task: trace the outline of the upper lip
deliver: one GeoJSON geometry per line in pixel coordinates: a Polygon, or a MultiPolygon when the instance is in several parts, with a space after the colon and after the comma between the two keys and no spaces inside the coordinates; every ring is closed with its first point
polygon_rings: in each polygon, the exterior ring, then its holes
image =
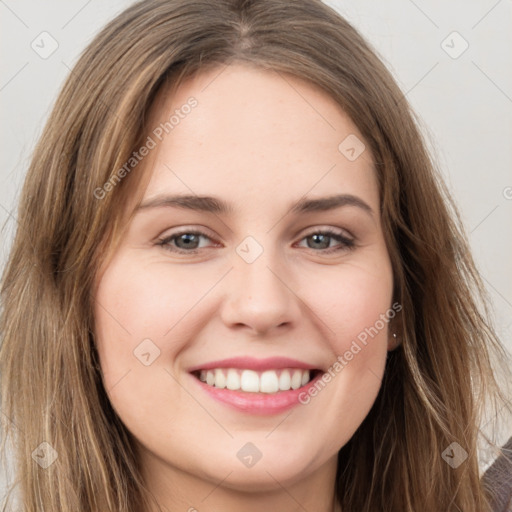
{"type": "Polygon", "coordinates": [[[319,368],[309,364],[295,359],[284,357],[276,357],[261,359],[250,357],[234,357],[205,363],[189,368],[190,373],[200,370],[204,370],[220,368],[229,368],[250,369],[256,371],[260,371],[276,369],[291,368],[308,369],[313,370],[319,368]]]}

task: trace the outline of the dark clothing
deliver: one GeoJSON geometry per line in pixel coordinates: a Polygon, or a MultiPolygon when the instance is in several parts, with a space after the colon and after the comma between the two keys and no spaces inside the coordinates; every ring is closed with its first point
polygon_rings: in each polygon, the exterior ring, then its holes
{"type": "Polygon", "coordinates": [[[487,470],[482,477],[482,481],[487,489],[491,489],[495,495],[492,500],[493,512],[507,512],[512,511],[512,436],[503,447],[503,452],[487,470]]]}

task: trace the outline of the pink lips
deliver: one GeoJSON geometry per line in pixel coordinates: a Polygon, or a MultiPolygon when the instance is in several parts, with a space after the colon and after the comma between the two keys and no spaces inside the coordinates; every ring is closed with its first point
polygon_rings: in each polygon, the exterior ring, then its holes
{"type": "Polygon", "coordinates": [[[258,359],[251,357],[235,357],[202,364],[188,369],[190,373],[200,370],[205,370],[219,368],[233,368],[248,369],[256,371],[262,371],[275,369],[290,368],[308,369],[312,370],[318,368],[309,364],[293,359],[285,357],[275,357],[263,359],[258,359]]]}
{"type": "MultiPolygon", "coordinates": [[[[299,397],[303,394],[307,394],[309,388],[315,386],[316,382],[322,377],[323,371],[319,371],[317,375],[307,384],[297,389],[291,389],[287,391],[280,391],[273,394],[248,392],[217,388],[207,384],[194,377],[195,381],[210,397],[231,407],[241,412],[262,415],[278,414],[300,404],[299,397]]],[[[189,373],[218,368],[232,368],[249,369],[257,371],[286,368],[296,368],[314,370],[314,366],[292,359],[284,357],[277,357],[260,360],[248,357],[236,357],[207,363],[190,368],[189,373]]]]}

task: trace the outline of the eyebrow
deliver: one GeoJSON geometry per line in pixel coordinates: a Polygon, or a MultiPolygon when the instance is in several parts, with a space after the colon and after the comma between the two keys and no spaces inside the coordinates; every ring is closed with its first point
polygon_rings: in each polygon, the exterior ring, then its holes
{"type": "MultiPolygon", "coordinates": [[[[208,196],[186,195],[163,195],[157,196],[144,202],[137,207],[137,211],[153,208],[168,207],[173,207],[228,215],[236,213],[232,205],[218,198],[208,196]]],[[[349,194],[341,194],[332,196],[314,199],[302,199],[297,202],[291,207],[290,211],[296,214],[331,210],[346,206],[351,206],[359,208],[373,217],[373,210],[368,204],[359,197],[349,194]]]]}

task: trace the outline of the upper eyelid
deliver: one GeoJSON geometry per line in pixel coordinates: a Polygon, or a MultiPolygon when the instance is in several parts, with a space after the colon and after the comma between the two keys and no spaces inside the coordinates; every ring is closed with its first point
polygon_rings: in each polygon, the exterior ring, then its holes
{"type": "MultiPolygon", "coordinates": [[[[181,234],[192,233],[196,233],[209,238],[216,238],[212,231],[205,227],[201,226],[197,227],[187,226],[181,226],[183,227],[174,228],[177,230],[168,235],[158,235],[157,239],[166,239],[178,236],[181,234]]],[[[164,230],[163,233],[164,233],[169,230],[164,230]]]]}
{"type": "MultiPolygon", "coordinates": [[[[206,227],[189,227],[185,226],[182,228],[175,228],[179,231],[177,231],[165,236],[159,235],[157,238],[161,240],[179,236],[182,234],[193,233],[213,239],[216,238],[215,235],[211,235],[208,233],[214,233],[206,227]]],[[[303,232],[302,238],[309,235],[309,234],[314,233],[328,231],[332,232],[335,234],[340,234],[347,233],[351,238],[355,239],[356,238],[347,228],[333,227],[325,225],[318,225],[320,226],[309,228],[304,228],[298,231],[294,238],[299,235],[299,233],[303,232]]]]}

